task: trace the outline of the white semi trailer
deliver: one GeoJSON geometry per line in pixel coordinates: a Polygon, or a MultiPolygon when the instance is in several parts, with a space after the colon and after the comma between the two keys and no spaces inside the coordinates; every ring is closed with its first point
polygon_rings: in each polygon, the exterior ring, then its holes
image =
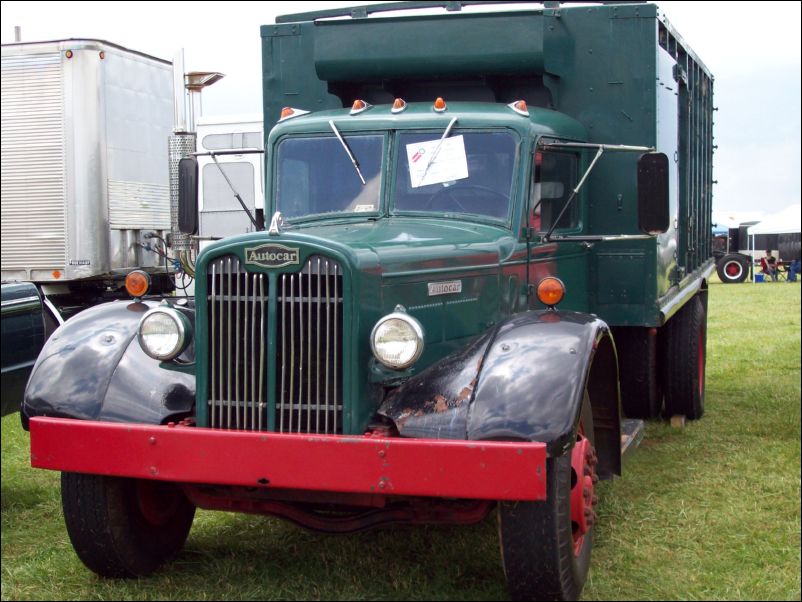
{"type": "Polygon", "coordinates": [[[170,289],[172,265],[165,257],[167,233],[171,225],[167,152],[167,140],[174,127],[172,63],[98,39],[72,39],[55,41],[2,44],[2,280],[32,281],[67,314],[115,294],[127,272],[135,268],[149,271],[156,290],[170,289]]]}

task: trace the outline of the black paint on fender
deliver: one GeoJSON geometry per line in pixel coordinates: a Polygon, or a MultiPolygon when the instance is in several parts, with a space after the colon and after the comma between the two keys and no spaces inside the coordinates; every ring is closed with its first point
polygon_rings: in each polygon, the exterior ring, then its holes
{"type": "Polygon", "coordinates": [[[620,473],[620,405],[616,353],[609,327],[595,316],[573,312],[535,311],[517,315],[496,326],[468,347],[443,359],[393,391],[379,409],[379,413],[393,420],[402,436],[486,440],[522,440],[547,442],[550,456],[561,456],[573,447],[584,393],[587,388],[593,410],[597,445],[600,458],[599,473],[607,476],[620,473]]]}
{"type": "Polygon", "coordinates": [[[113,302],[89,308],[69,320],[56,331],[43,348],[31,374],[22,408],[24,425],[33,416],[69,417],[79,419],[160,424],[170,417],[189,414],[194,404],[195,382],[193,373],[166,369],[157,361],[146,356],[139,346],[136,336],[139,321],[146,311],[159,304],[154,301],[140,302],[113,302]]]}

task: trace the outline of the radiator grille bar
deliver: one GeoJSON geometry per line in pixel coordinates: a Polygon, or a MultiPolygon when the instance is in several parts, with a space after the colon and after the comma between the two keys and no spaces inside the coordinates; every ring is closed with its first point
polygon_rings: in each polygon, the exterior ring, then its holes
{"type": "Polygon", "coordinates": [[[249,273],[243,270],[238,258],[234,256],[226,256],[211,262],[209,269],[209,373],[210,377],[209,400],[209,423],[211,427],[248,430],[264,430],[266,426],[266,401],[265,372],[266,366],[268,278],[263,274],[249,273]]]}
{"type": "Polygon", "coordinates": [[[300,273],[280,275],[278,287],[278,322],[281,335],[277,350],[277,369],[280,375],[277,381],[276,425],[279,432],[304,432],[330,434],[342,432],[343,403],[340,377],[342,349],[342,272],[339,264],[328,258],[313,256],[307,262],[300,273]]]}

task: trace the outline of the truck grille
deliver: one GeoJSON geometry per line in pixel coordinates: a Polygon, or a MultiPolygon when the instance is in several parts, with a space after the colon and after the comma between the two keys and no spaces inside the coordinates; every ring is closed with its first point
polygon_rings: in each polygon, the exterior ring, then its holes
{"type": "Polygon", "coordinates": [[[273,429],[279,432],[320,433],[341,433],[343,425],[342,382],[342,352],[343,288],[341,267],[333,260],[318,256],[310,257],[299,273],[279,274],[271,290],[268,275],[247,272],[236,256],[228,255],[212,261],[208,267],[209,339],[209,425],[214,428],[264,430],[271,428],[269,413],[273,407],[273,429]],[[276,325],[271,327],[268,312],[271,297],[276,299],[276,325]],[[268,370],[275,371],[273,395],[268,397],[268,370]],[[275,351],[272,358],[268,352],[268,340],[275,351]]]}

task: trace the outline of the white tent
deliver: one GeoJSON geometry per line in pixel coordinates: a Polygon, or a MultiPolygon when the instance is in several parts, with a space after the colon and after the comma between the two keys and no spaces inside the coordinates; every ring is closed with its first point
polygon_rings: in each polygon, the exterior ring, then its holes
{"type": "Polygon", "coordinates": [[[802,221],[802,205],[795,204],[778,213],[767,216],[760,222],[748,228],[747,232],[749,236],[760,234],[800,233],[802,221]]]}
{"type": "Polygon", "coordinates": [[[750,242],[749,246],[753,265],[755,258],[755,245],[754,241],[755,235],[768,234],[800,233],[802,229],[802,204],[796,204],[788,207],[782,211],[768,216],[760,222],[748,228],[747,232],[750,242]]]}

